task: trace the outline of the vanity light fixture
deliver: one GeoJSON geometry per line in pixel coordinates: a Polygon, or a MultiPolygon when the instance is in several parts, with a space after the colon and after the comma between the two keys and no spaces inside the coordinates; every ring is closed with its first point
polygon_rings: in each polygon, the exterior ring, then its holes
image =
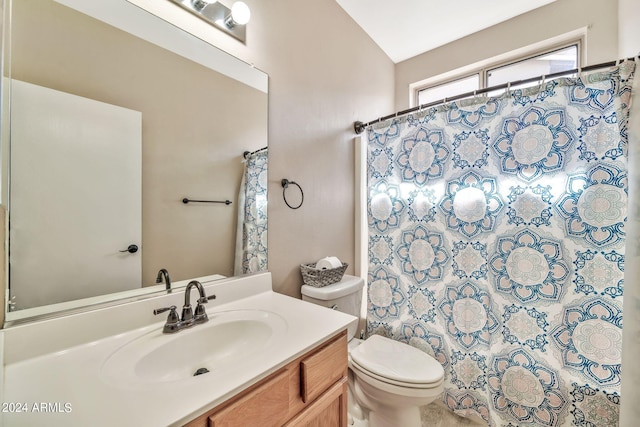
{"type": "Polygon", "coordinates": [[[228,34],[246,44],[246,26],[250,19],[251,15],[249,7],[243,1],[237,1],[229,8],[215,0],[170,0],[198,17],[211,24],[218,29],[228,34]]]}

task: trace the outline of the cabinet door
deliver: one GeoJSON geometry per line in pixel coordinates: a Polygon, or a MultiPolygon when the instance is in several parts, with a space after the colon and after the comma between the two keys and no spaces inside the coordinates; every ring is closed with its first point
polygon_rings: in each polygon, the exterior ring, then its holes
{"type": "Polygon", "coordinates": [[[285,425],[285,427],[347,427],[347,378],[343,378],[304,410],[285,425]]]}
{"type": "Polygon", "coordinates": [[[287,371],[282,371],[256,389],[248,393],[239,400],[209,417],[209,427],[272,427],[280,426],[286,417],[289,403],[289,376],[287,371]]]}
{"type": "Polygon", "coordinates": [[[283,426],[326,427],[347,427],[347,346],[346,331],[343,332],[296,359],[280,370],[210,411],[187,423],[184,427],[279,427],[283,426]]]}

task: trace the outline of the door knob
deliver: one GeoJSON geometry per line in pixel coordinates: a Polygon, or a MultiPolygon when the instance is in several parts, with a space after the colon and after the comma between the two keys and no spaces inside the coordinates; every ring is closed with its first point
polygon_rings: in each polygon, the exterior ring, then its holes
{"type": "Polygon", "coordinates": [[[130,244],[127,249],[119,251],[120,252],[127,252],[132,253],[132,254],[137,252],[139,248],[138,247],[138,246],[134,244],[130,244]]]}

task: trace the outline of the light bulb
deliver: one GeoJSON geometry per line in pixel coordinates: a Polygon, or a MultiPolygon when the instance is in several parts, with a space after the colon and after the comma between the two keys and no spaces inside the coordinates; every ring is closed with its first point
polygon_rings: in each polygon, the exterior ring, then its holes
{"type": "Polygon", "coordinates": [[[191,0],[191,2],[195,10],[200,11],[210,4],[216,3],[217,0],[191,0]]]}
{"type": "Polygon", "coordinates": [[[250,9],[245,3],[241,1],[237,1],[232,5],[231,10],[231,15],[232,19],[236,24],[241,25],[245,25],[249,22],[251,15],[250,9]]]}

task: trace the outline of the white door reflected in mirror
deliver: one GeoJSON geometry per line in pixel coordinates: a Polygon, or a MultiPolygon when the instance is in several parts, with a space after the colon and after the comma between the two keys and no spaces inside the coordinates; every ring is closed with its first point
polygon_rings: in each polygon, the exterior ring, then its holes
{"type": "Polygon", "coordinates": [[[141,243],[141,154],[142,116],[139,112],[13,79],[11,83],[12,97],[11,128],[12,149],[11,162],[10,297],[16,309],[24,309],[140,288],[141,252],[127,250],[133,242],[141,243]],[[68,279],[73,271],[73,280],[68,279]]]}

